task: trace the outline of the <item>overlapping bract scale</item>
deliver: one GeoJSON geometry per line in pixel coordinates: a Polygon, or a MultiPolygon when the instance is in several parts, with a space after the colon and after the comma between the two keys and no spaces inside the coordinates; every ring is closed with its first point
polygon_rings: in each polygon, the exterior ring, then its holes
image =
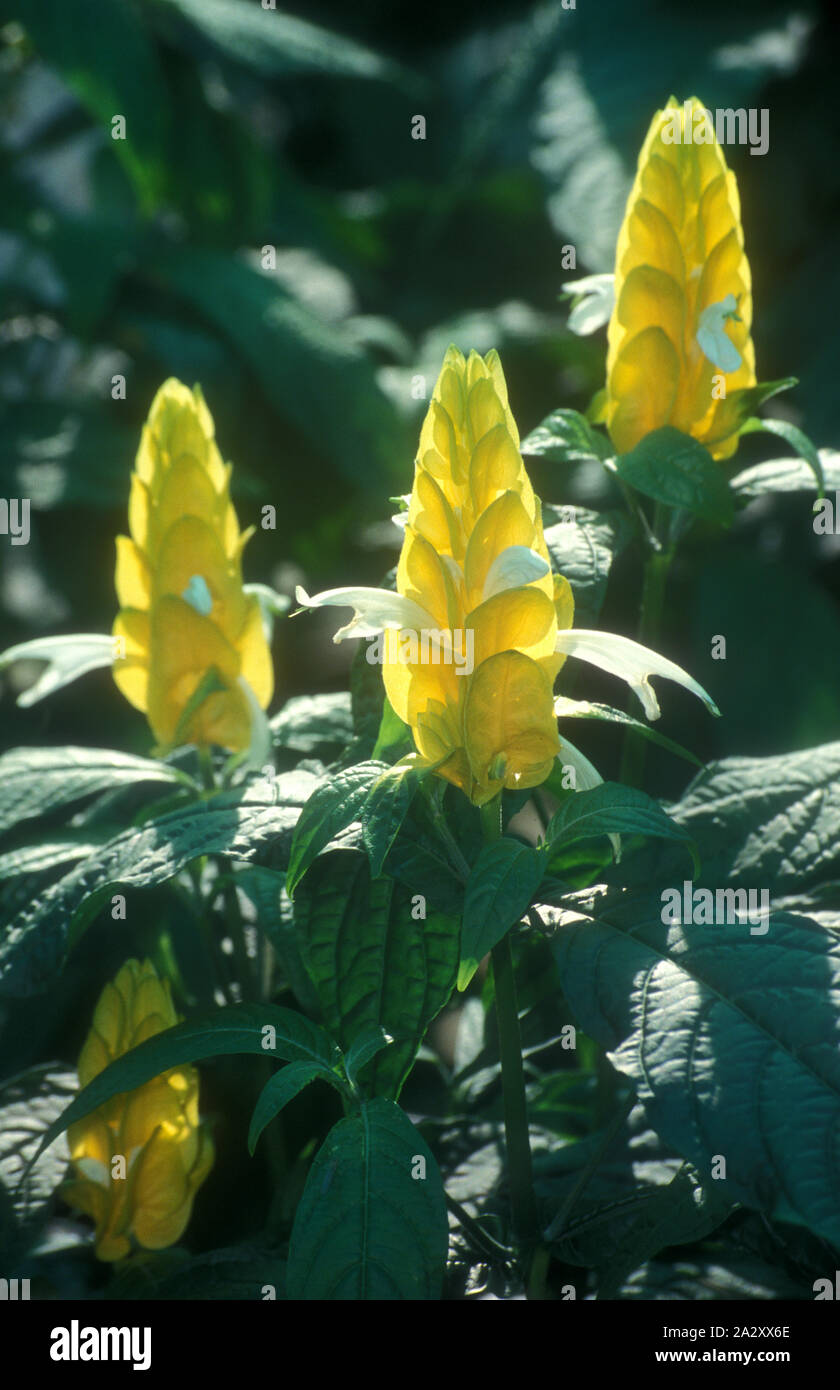
{"type": "MultiPolygon", "coordinates": [[[[210,1171],[214,1155],[212,1140],[198,1116],[198,1073],[190,1064],[169,1071],[134,1090],[115,1097],[88,1116],[69,1127],[68,1138],[74,1176],[62,1188],[65,1201],[93,1219],[96,1225],[96,1254],[102,1261],[117,1261],[131,1252],[132,1238],[144,1248],[161,1249],[178,1241],[190,1218],[195,1193],[210,1171]]],[[[178,1022],[167,980],[161,980],[150,961],[128,960],[101,994],[79,1062],[79,1082],[84,1087],[119,1056],[178,1022]]]]}
{"type": "Polygon", "coordinates": [[[472,632],[473,670],[459,674],[456,662],[400,661],[395,632],[385,646],[384,680],[395,713],[411,726],[419,755],[481,805],[505,786],[527,788],[543,782],[560,747],[552,701],[552,684],[564,658],[554,654],[558,625],[571,626],[574,606],[568,582],[551,574],[540,510],[519,452],[519,438],[497,353],[465,357],[454,347],[448,350],[421,432],[413,487],[397,574],[397,591],[427,612],[443,632],[472,632]]]}
{"type": "Polygon", "coordinates": [[[245,682],[262,710],[267,707],[273,692],[273,669],[257,600],[243,591],[240,556],[250,533],[241,533],[229,493],[230,467],[223,464],[215,441],[213,421],[198,387],[193,391],[171,378],[158,391],[145,424],[133,474],[129,505],[129,537],[117,537],[116,591],[121,607],[112,632],[123,641],[124,654],[114,661],[114,679],[126,698],[146,715],[162,752],[177,743],[218,744],[237,752],[248,747],[251,736],[251,715],[245,682]],[[195,700],[202,687],[207,696],[195,700]]]}
{"type": "Polygon", "coordinates": [[[752,302],[750,269],[744,250],[737,185],[701,103],[694,98],[682,105],[673,98],[654,117],[642,149],[617,246],[614,307],[608,332],[606,423],[618,453],[627,453],[647,433],[668,424],[698,439],[717,459],[731,455],[737,446],[737,419],[732,393],[755,384],[754,350],[751,338],[752,302]]]}

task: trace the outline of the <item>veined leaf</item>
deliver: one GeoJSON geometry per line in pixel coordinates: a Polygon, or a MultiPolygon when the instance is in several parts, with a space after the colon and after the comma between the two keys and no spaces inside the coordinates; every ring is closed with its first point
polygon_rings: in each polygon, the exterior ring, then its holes
{"type": "Polygon", "coordinates": [[[556,409],[522,441],[521,452],[525,455],[543,458],[551,462],[567,462],[594,459],[602,461],[613,456],[614,451],[608,438],[597,430],[577,411],[566,409],[556,409]]]}
{"type": "Polygon", "coordinates": [[[646,723],[610,706],[560,696],[555,698],[554,705],[556,716],[561,719],[576,718],[617,723],[632,728],[642,736],[699,767],[703,766],[701,760],[673,740],[663,735],[646,723]]]}
{"type": "Polygon", "coordinates": [[[299,811],[315,781],[309,773],[287,773],[274,779],[271,794],[265,781],[182,808],[122,832],[45,891],[12,921],[0,945],[0,994],[23,996],[46,988],[68,952],[117,886],[130,890],[164,882],[202,854],[219,853],[250,863],[270,845],[276,862],[286,860],[299,811]]]}
{"type": "Polygon", "coordinates": [[[340,1061],[338,1050],[322,1027],[300,1014],[272,1003],[233,1005],[176,1025],[150,1038],[116,1059],[92,1080],[49,1127],[41,1140],[39,1154],[70,1125],[121,1092],[133,1090],[171,1068],[221,1055],[249,1054],[293,1062],[299,1061],[328,1070],[334,1069],[340,1061]]]}
{"type": "Polygon", "coordinates": [[[798,1222],[835,1244],[840,1243],[840,1069],[840,937],[804,919],[781,913],[769,917],[765,934],[754,934],[745,922],[722,926],[662,923],[662,897],[648,892],[610,894],[601,887],[574,895],[556,914],[553,949],[569,1003],[583,1028],[611,1051],[611,1061],[632,1080],[655,1131],[703,1173],[717,1156],[726,1162],[716,1185],[733,1199],[783,1220],[798,1222]]]}
{"type": "Polygon", "coordinates": [[[395,1041],[362,1067],[362,1083],[371,1093],[398,1096],[430,1022],[446,1004],[454,986],[458,957],[458,919],[428,909],[426,903],[387,876],[372,880],[366,856],[350,850],[335,850],[319,858],[298,890],[294,906],[298,943],[321,1002],[324,1021],[348,1054],[365,1028],[380,1026],[395,1041]]]}
{"type": "Polygon", "coordinates": [[[571,584],[575,601],[575,624],[579,627],[595,626],[605,597],[608,578],[613,561],[627,543],[631,534],[630,524],[625,514],[617,511],[595,512],[579,507],[554,507],[543,505],[544,536],[554,571],[566,577],[571,584]]]}
{"type": "Polygon", "coordinates": [[[819,455],[814,445],[802,431],[787,421],[762,418],[750,418],[741,427],[740,434],[760,432],[768,432],[780,437],[793,447],[801,458],[805,460],[814,473],[819,495],[825,495],[825,480],[819,455]]]}
{"type": "Polygon", "coordinates": [[[313,1163],[295,1217],[289,1253],[287,1296],[299,1300],[433,1300],[440,1297],[449,1236],[444,1191],[435,1159],[416,1129],[396,1103],[379,1096],[333,1127],[313,1163]]]}
{"type": "Polygon", "coordinates": [[[264,1129],[288,1103],[311,1082],[319,1078],[327,1081],[338,1089],[342,1089],[341,1080],[331,1068],[318,1061],[290,1061],[272,1076],[263,1088],[253,1111],[249,1128],[248,1141],[249,1152],[253,1155],[258,1141],[264,1129]]]}
{"type": "Polygon", "coordinates": [[[706,520],[728,525],[734,516],[733,500],[725,476],[708,451],[693,438],[670,426],[665,426],[648,434],[627,454],[618,458],[617,467],[619,477],[643,494],[668,505],[685,509],[706,520]]]}
{"type": "Polygon", "coordinates": [[[462,991],[467,987],[481,960],[519,920],[530,904],[542,879],[546,864],[544,856],[536,849],[509,838],[504,838],[482,847],[466,886],[462,929],[461,960],[458,975],[458,989],[462,991]]]}
{"type": "Polygon", "coordinates": [[[658,803],[644,793],[621,784],[606,782],[590,790],[577,792],[565,800],[552,817],[546,830],[546,847],[553,853],[562,846],[603,834],[640,834],[683,843],[691,854],[697,873],[699,864],[691,836],[664,811],[658,803]]]}
{"type": "Polygon", "coordinates": [[[388,764],[370,761],[358,764],[332,775],[318,786],[304,806],[297,824],[291,849],[287,883],[288,896],[293,897],[298,884],[315,858],[337,833],[359,820],[372,786],[385,773],[391,773],[388,764]]]}
{"type": "Polygon", "coordinates": [[[115,750],[102,750],[68,746],[57,748],[17,748],[0,757],[0,834],[26,820],[43,815],[112,787],[144,782],[176,783],[192,787],[192,780],[183,772],[162,762],[138,757],[115,750]]]}

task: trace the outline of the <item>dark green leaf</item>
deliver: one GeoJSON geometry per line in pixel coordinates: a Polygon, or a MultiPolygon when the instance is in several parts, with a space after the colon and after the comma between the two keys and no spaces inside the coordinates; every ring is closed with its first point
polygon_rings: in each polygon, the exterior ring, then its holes
{"type": "Polygon", "coordinates": [[[626,545],[632,531],[626,514],[611,511],[600,513],[577,507],[555,507],[543,505],[546,543],[554,571],[569,579],[574,595],[576,627],[595,627],[605,597],[608,577],[613,561],[626,545]]]}
{"type": "Polygon", "coordinates": [[[795,449],[798,455],[807,462],[815,477],[819,494],[825,494],[825,480],[819,454],[810,439],[797,427],[786,421],[761,418],[753,418],[746,421],[741,428],[741,434],[760,432],[767,432],[778,436],[795,449]]]}
{"type": "Polygon", "coordinates": [[[448,1227],[443,1187],[433,1155],[404,1113],[392,1101],[379,1097],[333,1127],[315,1159],[295,1217],[289,1253],[287,1296],[297,1300],[433,1300],[439,1298],[448,1242],[448,1227]]]}
{"type": "Polygon", "coordinates": [[[164,763],[116,751],[70,747],[15,749],[0,757],[0,833],[18,825],[21,821],[43,815],[114,786],[145,782],[193,784],[185,774],[164,763]]]}
{"type": "Polygon", "coordinates": [[[466,886],[464,906],[458,988],[464,990],[473,976],[481,960],[520,919],[530,904],[542,878],[546,860],[537,850],[511,839],[503,838],[482,848],[466,886]]]}
{"type": "Polygon", "coordinates": [[[695,440],[670,426],[665,426],[646,435],[633,450],[617,459],[617,470],[620,477],[637,490],[657,501],[687,510],[706,520],[728,525],[733,517],[733,502],[726,479],[720,467],[705,448],[695,440]]]}
{"type": "Polygon", "coordinates": [[[263,1003],[234,1005],[176,1025],[150,1038],[115,1060],[93,1079],[49,1127],[41,1140],[39,1153],[77,1120],[82,1118],[116,1095],[136,1088],[171,1068],[223,1055],[252,1054],[265,1058],[309,1063],[325,1070],[335,1069],[340,1059],[337,1049],[323,1029],[301,1014],[276,1005],[263,1003]]]}
{"type": "Polygon", "coordinates": [[[258,1141],[264,1129],[288,1103],[311,1082],[320,1078],[341,1089],[340,1080],[334,1071],[320,1062],[306,1061],[292,1061],[273,1074],[261,1091],[254,1109],[249,1127],[248,1142],[249,1152],[253,1155],[258,1141]]]}
{"type": "Polygon", "coordinates": [[[698,863],[691,836],[662,809],[657,802],[642,792],[618,783],[606,782],[592,789],[576,792],[565,800],[552,817],[546,830],[546,842],[553,853],[562,846],[603,834],[641,834],[684,843],[698,868],[698,863]]]}
{"type": "Polygon", "coordinates": [[[366,1089],[377,1094],[398,1095],[428,1026],[448,1000],[454,984],[458,958],[458,920],[427,909],[425,899],[412,895],[388,876],[372,880],[366,856],[341,849],[319,857],[299,889],[294,904],[299,946],[321,1001],[324,1020],[346,1053],[366,1026],[379,1025],[396,1041],[366,1065],[361,1076],[366,1089]]]}
{"type": "Polygon", "coordinates": [[[75,943],[117,887],[131,890],[167,881],[198,856],[219,852],[248,863],[270,848],[275,861],[285,862],[301,806],[316,781],[309,773],[287,773],[275,778],[270,791],[264,780],[241,791],[223,793],[124,831],[54,884],[11,922],[0,945],[0,993],[22,996],[47,988],[70,946],[75,943]]]}
{"type": "Polygon", "coordinates": [[[720,1192],[781,1220],[800,1222],[836,1245],[840,1242],[840,1047],[840,1016],[835,1003],[840,987],[840,937],[804,919],[780,912],[754,928],[744,921],[729,925],[663,924],[663,896],[641,892],[610,895],[600,888],[583,892],[557,913],[553,948],[568,1000],[585,1031],[611,1050],[613,1064],[630,1077],[656,1131],[701,1172],[710,1174],[716,1157],[726,1160],[716,1182],[720,1192]]]}
{"type": "Polygon", "coordinates": [[[613,456],[614,452],[607,437],[598,431],[577,411],[566,409],[556,409],[522,441],[521,452],[525,455],[540,457],[552,462],[567,462],[594,459],[602,461],[613,456]]]}
{"type": "Polygon", "coordinates": [[[332,775],[316,789],[302,810],[296,827],[291,849],[287,883],[288,896],[293,897],[297,886],[317,856],[337,833],[362,818],[362,809],[366,802],[371,788],[381,775],[390,771],[386,763],[369,761],[361,763],[332,775]]]}

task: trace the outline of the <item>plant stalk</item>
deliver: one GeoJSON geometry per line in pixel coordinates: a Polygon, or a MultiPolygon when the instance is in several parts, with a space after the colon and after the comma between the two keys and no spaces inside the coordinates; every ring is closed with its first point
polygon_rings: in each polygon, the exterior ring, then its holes
{"type": "MultiPolygon", "coordinates": [[[[513,1223],[523,1259],[527,1297],[541,1297],[548,1265],[547,1258],[537,1258],[542,1246],[533,1180],[519,1018],[512,953],[509,933],[492,948],[493,977],[500,1052],[507,1165],[513,1223]],[[540,1278],[532,1279],[531,1274],[538,1266],[540,1278]]],[[[501,839],[501,795],[481,808],[481,820],[485,844],[501,839]]]]}

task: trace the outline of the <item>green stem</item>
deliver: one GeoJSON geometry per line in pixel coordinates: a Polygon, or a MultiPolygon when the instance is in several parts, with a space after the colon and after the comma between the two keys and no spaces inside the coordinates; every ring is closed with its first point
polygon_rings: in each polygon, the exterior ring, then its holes
{"type": "MultiPolygon", "coordinates": [[[[673,546],[664,547],[658,540],[652,544],[645,561],[637,640],[644,645],[657,649],[668,575],[674,552],[673,546]]],[[[619,780],[627,785],[640,787],[643,779],[647,750],[647,741],[628,728],[624,740],[619,780]]],[[[657,502],[654,517],[654,537],[661,536],[668,510],[657,502]]]]}
{"type": "MultiPolygon", "coordinates": [[[[513,1222],[523,1258],[527,1297],[542,1297],[548,1261],[538,1257],[542,1246],[533,1181],[526,1097],[517,999],[510,937],[508,933],[492,949],[493,977],[500,1052],[507,1165],[513,1222]],[[535,1269],[539,1277],[531,1279],[535,1269]]],[[[502,837],[500,794],[480,809],[484,843],[493,843],[502,837]]]]}

